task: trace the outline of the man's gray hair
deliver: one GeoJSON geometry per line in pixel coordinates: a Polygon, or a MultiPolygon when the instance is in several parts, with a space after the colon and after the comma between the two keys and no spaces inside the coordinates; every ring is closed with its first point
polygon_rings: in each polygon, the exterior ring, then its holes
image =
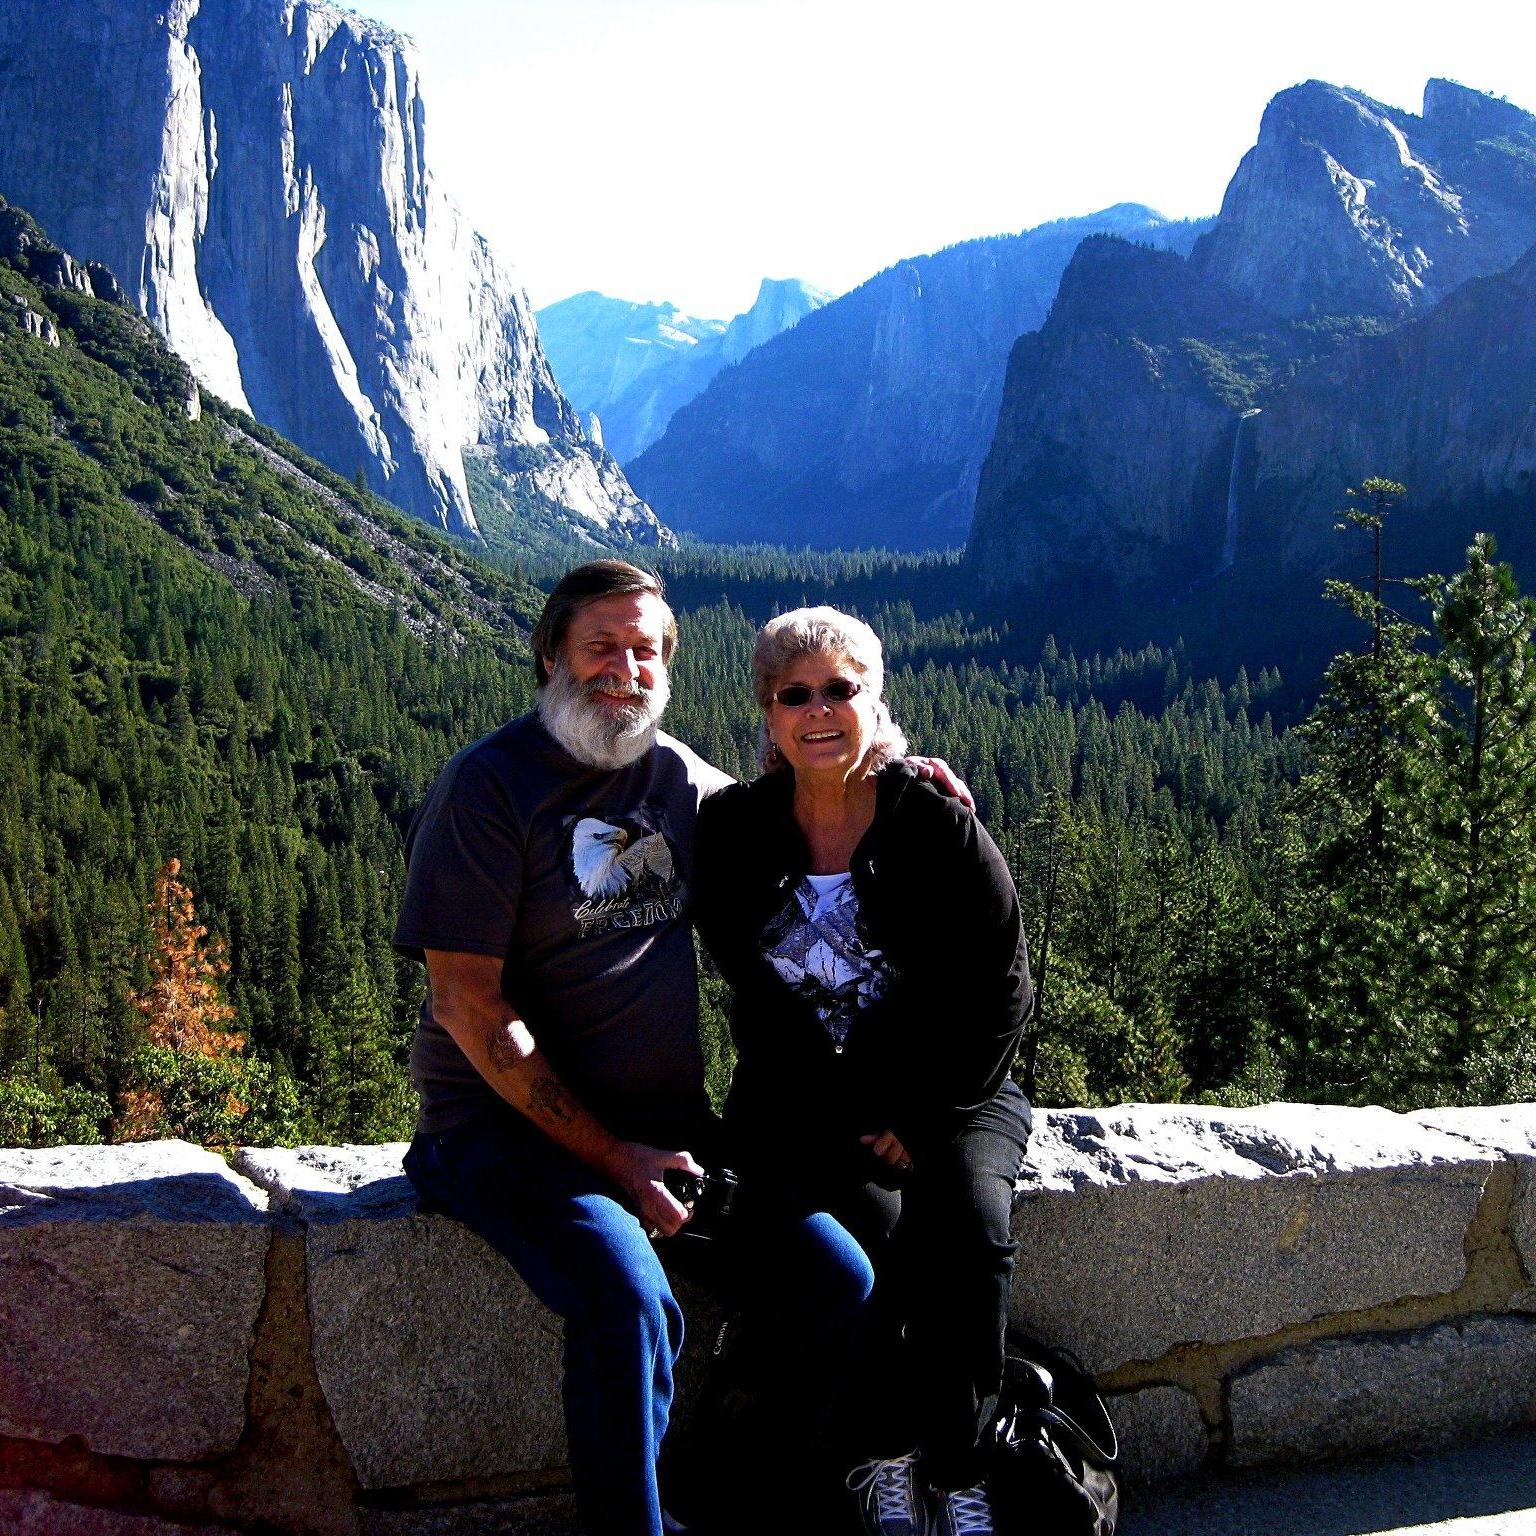
{"type": "Polygon", "coordinates": [[[875,730],[870,756],[873,770],[907,753],[907,740],[893,719],[883,697],[884,673],[883,649],[879,638],[867,623],[828,605],[794,610],[773,618],[758,631],[751,658],[753,691],[763,715],[759,741],[759,767],[766,772],[783,765],[769,735],[767,724],[774,693],[786,671],[801,657],[821,652],[846,658],[873,699],[875,730]]]}
{"type": "Polygon", "coordinates": [[[543,688],[550,679],[550,662],[558,658],[575,613],[589,603],[614,595],[650,595],[660,600],[665,611],[662,645],[662,663],[668,665],[677,642],[677,621],[666,601],[663,583],[658,575],[617,559],[605,559],[586,563],[568,572],[551,591],[529,641],[537,686],[543,688]]]}

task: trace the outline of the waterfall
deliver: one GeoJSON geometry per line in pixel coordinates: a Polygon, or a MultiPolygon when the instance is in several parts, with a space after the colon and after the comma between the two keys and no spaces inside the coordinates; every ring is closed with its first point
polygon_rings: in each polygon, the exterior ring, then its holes
{"type": "Polygon", "coordinates": [[[1246,429],[1250,419],[1260,414],[1258,407],[1242,412],[1236,424],[1232,457],[1230,468],[1225,530],[1220,564],[1217,569],[1217,575],[1231,568],[1235,561],[1239,518],[1239,479],[1245,442],[1248,435],[1246,429]]]}

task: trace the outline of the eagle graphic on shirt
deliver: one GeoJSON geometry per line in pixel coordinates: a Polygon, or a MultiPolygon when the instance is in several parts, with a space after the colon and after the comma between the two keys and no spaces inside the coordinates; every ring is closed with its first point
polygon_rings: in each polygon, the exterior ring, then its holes
{"type": "Polygon", "coordinates": [[[596,818],[586,817],[577,822],[573,835],[572,861],[577,880],[585,894],[591,897],[609,897],[618,895],[649,878],[664,884],[672,882],[675,870],[670,848],[661,832],[639,833],[596,818]]]}
{"type": "Polygon", "coordinates": [[[609,819],[588,816],[576,820],[571,830],[571,869],[579,895],[573,910],[583,937],[620,928],[646,927],[678,916],[682,906],[682,891],[671,847],[663,833],[644,824],[638,813],[609,819]]]}

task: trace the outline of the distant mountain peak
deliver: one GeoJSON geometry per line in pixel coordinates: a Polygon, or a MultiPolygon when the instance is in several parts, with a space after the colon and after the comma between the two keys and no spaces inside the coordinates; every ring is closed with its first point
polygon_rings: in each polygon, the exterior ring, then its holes
{"type": "Polygon", "coordinates": [[[703,394],[674,416],[665,434],[627,469],[671,509],[679,525],[709,538],[834,546],[945,547],[960,543],[966,531],[977,475],[995,424],[1006,357],[1017,336],[1043,323],[1071,252],[1086,235],[1105,229],[1143,242],[1189,248],[1200,229],[1122,204],[1109,214],[1054,221],[1026,231],[968,240],[934,253],[898,261],[717,375],[703,394]]]}
{"type": "Polygon", "coordinates": [[[773,339],[800,321],[805,315],[827,303],[831,295],[798,279],[777,279],[765,277],[761,281],[756,299],[750,308],[733,319],[722,337],[721,346],[722,355],[727,362],[739,362],[749,352],[773,339]]]}
{"type": "Polygon", "coordinates": [[[831,296],[828,292],[797,278],[773,278],[764,276],[761,280],[753,308],[786,295],[809,295],[821,302],[826,302],[831,296]]]}
{"type": "Polygon", "coordinates": [[[1140,227],[1149,224],[1164,224],[1178,222],[1167,218],[1159,211],[1147,205],[1131,201],[1122,201],[1084,215],[1054,219],[1036,228],[1045,229],[1080,223],[1085,220],[1106,231],[1117,225],[1124,224],[1140,227]]]}
{"type": "Polygon", "coordinates": [[[578,408],[601,418],[604,441],[621,462],[633,458],[662,434],[674,413],[703,390],[718,371],[783,332],[830,296],[797,278],[764,278],[752,306],[729,322],[690,316],[670,302],[635,303],[588,290],[537,311],[541,335],[561,385],[578,408]]]}

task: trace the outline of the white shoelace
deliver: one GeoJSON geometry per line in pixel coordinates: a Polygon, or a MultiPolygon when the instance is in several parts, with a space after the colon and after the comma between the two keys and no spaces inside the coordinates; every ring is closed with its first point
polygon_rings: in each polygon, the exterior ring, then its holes
{"type": "Polygon", "coordinates": [[[952,1528],[956,1536],[995,1536],[989,1499],[983,1487],[977,1487],[940,1493],[950,1512],[952,1528]]]}
{"type": "Polygon", "coordinates": [[[897,1458],[871,1461],[855,1468],[845,1480],[849,1489],[858,1493],[873,1484],[876,1520],[906,1520],[915,1532],[919,1527],[916,1505],[915,1455],[909,1453],[897,1458]]]}

